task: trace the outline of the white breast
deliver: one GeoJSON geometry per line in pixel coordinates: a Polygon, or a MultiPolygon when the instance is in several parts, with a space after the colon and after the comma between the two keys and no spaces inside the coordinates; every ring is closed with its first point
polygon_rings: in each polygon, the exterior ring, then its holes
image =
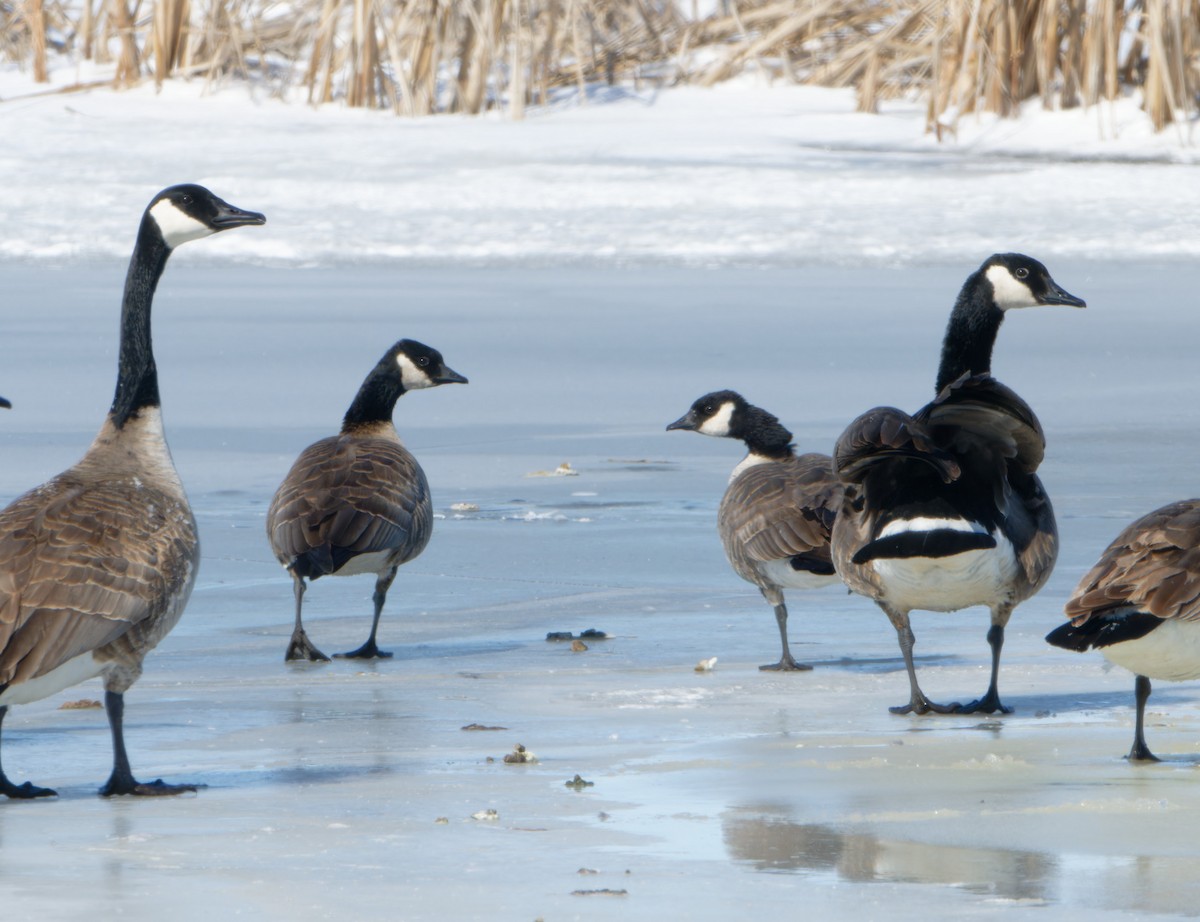
{"type": "Polygon", "coordinates": [[[1181,681],[1200,678],[1200,623],[1166,619],[1161,625],[1139,638],[1101,648],[1102,654],[1111,662],[1139,675],[1170,681],[1181,681]]]}

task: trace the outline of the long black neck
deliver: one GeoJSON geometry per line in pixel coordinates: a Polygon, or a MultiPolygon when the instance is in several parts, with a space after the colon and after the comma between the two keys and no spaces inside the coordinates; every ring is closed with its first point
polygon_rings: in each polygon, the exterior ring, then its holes
{"type": "Polygon", "coordinates": [[[775,416],[757,407],[750,406],[743,410],[738,435],[742,438],[751,454],[777,459],[782,459],[793,455],[792,433],[783,426],[775,416]]]}
{"type": "Polygon", "coordinates": [[[359,426],[381,422],[390,421],[397,401],[406,392],[393,361],[389,356],[383,360],[368,374],[343,419],[342,431],[346,432],[359,426]]]}
{"type": "Polygon", "coordinates": [[[991,294],[991,287],[980,271],[969,278],[960,292],[950,317],[943,344],[942,355],[935,388],[938,392],[966,372],[972,375],[989,374],[994,343],[1005,314],[995,304],[991,294]]]}
{"type": "Polygon", "coordinates": [[[156,366],[152,350],[151,333],[151,308],[157,284],[171,252],[150,216],[144,216],[126,277],[121,320],[120,349],[117,386],[110,414],[114,425],[119,429],[141,409],[160,405],[156,366]]]}

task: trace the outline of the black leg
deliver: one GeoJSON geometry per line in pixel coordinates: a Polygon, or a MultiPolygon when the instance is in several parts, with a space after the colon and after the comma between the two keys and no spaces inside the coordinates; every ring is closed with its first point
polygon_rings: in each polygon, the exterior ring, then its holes
{"type": "Polygon", "coordinates": [[[372,627],[367,641],[357,649],[344,653],[334,654],[338,658],[354,658],[358,659],[381,658],[391,658],[394,654],[379,649],[376,643],[376,635],[387,593],[397,573],[398,566],[392,568],[378,578],[373,596],[374,610],[372,627]]]}
{"type": "Polygon", "coordinates": [[[983,697],[960,707],[959,713],[992,713],[1011,714],[1013,709],[1005,706],[1001,703],[998,692],[998,677],[1001,652],[1004,641],[1004,626],[1000,624],[993,624],[988,631],[987,639],[992,655],[991,675],[988,689],[983,697]]]}
{"type": "Polygon", "coordinates": [[[114,761],[113,770],[108,782],[98,791],[102,796],[127,795],[152,796],[166,796],[197,791],[197,786],[188,784],[176,785],[168,785],[160,779],[149,783],[138,782],[132,775],[123,738],[123,694],[109,691],[105,692],[105,705],[112,737],[114,761]]]}
{"type": "Polygon", "coordinates": [[[1135,737],[1133,745],[1127,757],[1131,761],[1156,762],[1160,761],[1149,749],[1144,738],[1144,717],[1145,707],[1151,693],[1151,682],[1147,676],[1137,675],[1135,682],[1135,696],[1136,712],[1135,737]]]}
{"type": "MultiPolygon", "coordinates": [[[[774,611],[780,636],[782,649],[780,661],[774,664],[763,665],[758,668],[764,671],[810,671],[814,668],[810,665],[798,663],[792,656],[789,649],[787,630],[787,623],[788,613],[781,594],[779,602],[774,604],[774,611]]],[[[767,596],[770,602],[772,596],[767,596]]]]}
{"type": "Polygon", "coordinates": [[[302,660],[312,662],[329,662],[329,658],[311,643],[303,629],[301,616],[302,602],[306,587],[304,579],[292,571],[294,587],[295,607],[295,620],[294,629],[285,656],[285,662],[298,661],[302,660]]]}
{"type": "MultiPolygon", "coordinates": [[[[908,623],[907,615],[902,615],[902,622],[897,626],[898,640],[904,659],[910,684],[910,701],[907,705],[888,708],[891,713],[898,714],[955,713],[960,706],[957,702],[942,706],[929,700],[920,688],[917,680],[912,653],[915,642],[915,638],[908,623]]],[[[893,613],[888,612],[891,619],[893,613]]],[[[897,624],[894,617],[892,623],[897,624]]]]}
{"type": "MultiPolygon", "coordinates": [[[[57,792],[51,789],[38,787],[28,782],[18,785],[10,781],[4,773],[0,766],[0,793],[12,799],[31,799],[41,797],[57,796],[57,792]]],[[[6,705],[0,708],[0,724],[1,726],[8,709],[6,705]]]]}

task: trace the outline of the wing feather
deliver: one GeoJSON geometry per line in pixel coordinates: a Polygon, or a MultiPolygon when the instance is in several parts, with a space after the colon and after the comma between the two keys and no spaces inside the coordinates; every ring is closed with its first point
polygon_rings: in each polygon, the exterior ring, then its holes
{"type": "Polygon", "coordinates": [[[302,452],[278,490],[267,513],[268,538],[277,557],[286,567],[313,549],[329,546],[343,553],[333,555],[340,562],[360,554],[393,551],[395,564],[417,556],[428,541],[432,522],[432,510],[427,480],[415,458],[396,440],[371,437],[336,436],[318,441],[302,452]]]}
{"type": "Polygon", "coordinates": [[[936,443],[958,456],[982,448],[998,454],[1029,474],[1035,472],[1044,458],[1045,436],[1039,421],[1027,403],[1012,390],[989,375],[964,376],[944,388],[933,401],[920,410],[915,417],[929,432],[936,443]]]}
{"type": "Polygon", "coordinates": [[[169,610],[181,611],[180,596],[186,595],[194,578],[198,550],[195,523],[185,498],[168,494],[131,477],[99,481],[78,479],[69,471],[17,499],[0,514],[0,685],[31,679],[44,674],[76,656],[100,648],[134,629],[158,631],[148,636],[151,646],[174,625],[152,625],[169,610]]]}
{"type": "Polygon", "coordinates": [[[719,508],[718,519],[722,534],[726,536],[726,551],[735,570],[745,579],[755,582],[755,564],[800,556],[832,566],[829,544],[831,530],[841,501],[842,486],[833,473],[831,459],[825,455],[807,454],[784,461],[761,464],[748,468],[730,484],[719,508]]]}
{"type": "Polygon", "coordinates": [[[1117,536],[1081,581],[1066,606],[1066,613],[1078,627],[1094,616],[1120,609],[1133,609],[1165,619],[1200,621],[1200,499],[1190,499],[1169,504],[1134,521],[1117,536]]]}

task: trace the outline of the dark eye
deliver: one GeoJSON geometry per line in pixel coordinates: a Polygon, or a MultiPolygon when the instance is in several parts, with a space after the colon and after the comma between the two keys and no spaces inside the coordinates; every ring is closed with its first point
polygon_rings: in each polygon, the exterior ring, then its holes
{"type": "Polygon", "coordinates": [[[1029,274],[1028,269],[1024,267],[1020,267],[1015,270],[1015,277],[1018,279],[1023,280],[1027,278],[1029,274]]]}
{"type": "Polygon", "coordinates": [[[715,411],[715,407],[711,405],[706,405],[703,409],[703,413],[707,415],[712,415],[715,411]]]}
{"type": "Polygon", "coordinates": [[[423,368],[429,366],[430,362],[429,357],[420,357],[417,361],[418,366],[423,368]]]}
{"type": "Polygon", "coordinates": [[[181,204],[188,205],[192,204],[192,197],[187,194],[183,194],[180,198],[181,204]]]}

